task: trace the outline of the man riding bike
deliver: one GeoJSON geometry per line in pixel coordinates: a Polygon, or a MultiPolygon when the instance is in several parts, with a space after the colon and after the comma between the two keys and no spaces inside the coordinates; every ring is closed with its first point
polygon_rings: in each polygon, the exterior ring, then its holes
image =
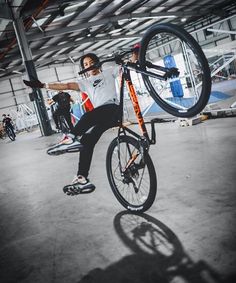
{"type": "MultiPolygon", "coordinates": [[[[74,90],[87,93],[94,107],[91,111],[85,113],[68,135],[64,136],[60,142],[47,150],[48,154],[52,154],[63,153],[72,148],[76,147],[81,147],[79,164],[77,174],[75,178],[72,182],[78,189],[95,188],[93,184],[89,182],[88,176],[93,154],[94,148],[103,133],[108,129],[117,125],[119,109],[119,104],[116,92],[116,78],[119,74],[119,67],[103,70],[99,67],[93,69],[86,74],[86,79],[82,79],[77,82],[61,83],[55,83],[45,84],[38,81],[34,82],[24,81],[25,84],[31,87],[45,88],[53,90],[74,90]]],[[[84,69],[99,63],[99,59],[94,53],[89,53],[81,57],[80,61],[82,69],[84,69]]]]}
{"type": "Polygon", "coordinates": [[[15,134],[12,120],[8,114],[8,116],[5,114],[2,115],[3,119],[2,121],[5,128],[6,129],[7,127],[10,128],[13,134],[14,138],[16,137],[16,134],[15,134]]]}
{"type": "Polygon", "coordinates": [[[50,99],[50,98],[46,101],[50,104],[48,105],[53,105],[51,104],[56,103],[56,109],[53,113],[53,117],[56,127],[56,129],[60,130],[59,121],[59,116],[64,116],[65,119],[71,131],[73,129],[73,125],[71,121],[70,108],[70,104],[71,102],[74,103],[74,101],[69,93],[61,91],[59,91],[59,92],[50,99]]]}
{"type": "Polygon", "coordinates": [[[13,123],[11,117],[8,115],[4,114],[2,115],[3,119],[2,122],[6,132],[8,127],[8,130],[9,128],[12,133],[12,137],[11,140],[15,140],[16,135],[14,131],[13,123]]]}

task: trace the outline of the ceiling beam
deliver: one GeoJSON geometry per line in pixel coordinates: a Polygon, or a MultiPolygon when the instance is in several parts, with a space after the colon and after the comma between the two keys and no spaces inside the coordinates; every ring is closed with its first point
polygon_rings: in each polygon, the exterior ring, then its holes
{"type": "Polygon", "coordinates": [[[78,47],[82,44],[87,43],[96,43],[100,41],[125,39],[139,38],[143,35],[139,34],[133,34],[131,35],[126,35],[112,36],[108,35],[101,37],[95,37],[93,38],[91,37],[74,42],[70,42],[63,44],[45,48],[37,50],[31,50],[33,55],[33,56],[42,55],[48,52],[54,51],[61,50],[64,48],[69,48],[74,47],[74,48],[78,47]]]}
{"type": "Polygon", "coordinates": [[[83,23],[81,23],[77,25],[61,28],[49,32],[45,32],[42,34],[36,33],[38,34],[33,34],[27,33],[27,37],[29,41],[33,41],[42,39],[48,37],[53,37],[63,35],[63,34],[75,32],[75,31],[92,27],[106,24],[119,21],[120,20],[130,20],[137,19],[135,20],[142,19],[140,20],[147,18],[151,19],[152,18],[165,18],[186,17],[198,16],[202,13],[200,11],[182,12],[176,11],[178,12],[167,12],[145,13],[132,13],[115,16],[97,20],[98,21],[94,21],[83,23]]]}
{"type": "MultiPolygon", "coordinates": [[[[78,58],[84,55],[85,53],[80,51],[76,52],[71,52],[66,54],[62,54],[54,56],[40,60],[35,61],[35,67],[37,68],[41,68],[41,66],[46,65],[44,64],[50,65],[54,63],[54,65],[56,61],[66,60],[68,59],[71,63],[70,57],[74,57],[78,58]]],[[[4,73],[11,73],[14,71],[22,71],[25,69],[24,65],[20,65],[16,66],[0,70],[1,71],[4,73]]],[[[100,51],[96,53],[99,57],[103,55],[111,54],[117,51],[117,49],[113,48],[106,48],[108,49],[98,50],[100,51]]],[[[86,52],[87,53],[93,52],[95,51],[91,48],[89,49],[87,49],[86,52]]],[[[57,63],[60,64],[62,63],[57,63]]],[[[0,74],[1,76],[1,72],[0,74]]]]}
{"type": "MultiPolygon", "coordinates": [[[[73,44],[71,43],[67,43],[63,45],[54,46],[53,49],[53,50],[49,47],[48,46],[48,51],[56,51],[62,49],[62,48],[66,48],[74,46],[79,46],[79,44],[84,43],[91,42],[95,42],[91,40],[93,38],[87,38],[89,39],[84,39],[84,41],[77,41],[73,44]]],[[[218,24],[234,17],[236,17],[236,15],[232,15],[224,19],[213,22],[201,28],[197,29],[190,33],[192,33],[193,34],[211,27],[214,25],[218,24]]],[[[103,40],[120,39],[125,38],[125,36],[119,35],[121,36],[110,36],[100,37],[96,37],[96,42],[100,41],[98,40],[103,40]]],[[[4,59],[4,64],[8,64],[19,58],[19,53],[15,53],[15,54],[8,57],[4,59]]],[[[46,53],[47,52],[47,48],[38,50],[32,49],[32,52],[34,56],[37,55],[41,55],[46,53]],[[40,54],[35,54],[38,52],[40,54]]],[[[131,36],[126,36],[127,39],[128,37],[130,38],[134,37],[135,38],[141,37],[143,35],[137,34],[139,35],[135,34],[131,36]]]]}
{"type": "Polygon", "coordinates": [[[224,30],[218,29],[214,29],[208,28],[207,30],[212,32],[219,33],[225,33],[232,34],[236,35],[236,31],[224,30]]]}

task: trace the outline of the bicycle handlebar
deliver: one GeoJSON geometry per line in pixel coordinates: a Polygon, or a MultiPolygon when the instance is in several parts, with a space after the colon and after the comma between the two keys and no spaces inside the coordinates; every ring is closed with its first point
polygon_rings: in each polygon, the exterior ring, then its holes
{"type": "Polygon", "coordinates": [[[99,68],[105,63],[111,62],[115,62],[115,63],[120,65],[124,62],[122,58],[123,57],[128,54],[133,52],[131,51],[133,50],[128,50],[130,51],[126,51],[121,54],[114,55],[113,57],[109,58],[108,58],[93,65],[89,67],[82,70],[83,71],[78,72],[79,75],[81,75],[85,73],[94,69],[98,69],[99,68]]]}
{"type": "Polygon", "coordinates": [[[104,63],[110,62],[114,62],[119,65],[124,65],[129,69],[134,70],[138,73],[141,73],[148,76],[156,78],[160,80],[167,80],[168,78],[177,77],[179,76],[179,71],[176,67],[168,68],[154,64],[149,61],[145,61],[145,65],[150,69],[160,72],[161,73],[152,72],[154,71],[147,70],[139,65],[139,63],[126,62],[121,58],[128,54],[133,52],[133,50],[129,50],[124,52],[120,54],[117,54],[112,57],[96,63],[93,65],[79,72],[78,74],[81,75],[91,70],[100,68],[104,63]]]}

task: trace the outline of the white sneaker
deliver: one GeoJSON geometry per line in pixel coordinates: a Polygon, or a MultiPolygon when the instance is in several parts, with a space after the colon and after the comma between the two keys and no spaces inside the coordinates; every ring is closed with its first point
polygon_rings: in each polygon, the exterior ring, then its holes
{"type": "Polygon", "coordinates": [[[50,155],[57,155],[62,154],[68,152],[76,152],[80,151],[83,147],[83,146],[80,142],[75,136],[71,134],[66,134],[68,135],[63,135],[62,139],[59,142],[59,143],[51,147],[47,150],[47,153],[50,155]]]}
{"type": "Polygon", "coordinates": [[[64,187],[63,190],[67,195],[75,195],[89,193],[93,192],[95,190],[95,186],[91,183],[90,183],[88,179],[80,175],[78,176],[77,176],[73,179],[71,184],[64,187]]]}
{"type": "Polygon", "coordinates": [[[72,181],[71,185],[75,185],[75,186],[80,188],[81,189],[89,187],[96,187],[91,183],[88,181],[90,180],[81,175],[78,176],[76,176],[72,181]]]}
{"type": "Polygon", "coordinates": [[[72,144],[75,140],[76,142],[75,136],[71,134],[63,134],[61,139],[60,140],[57,145],[68,144],[72,144]]]}

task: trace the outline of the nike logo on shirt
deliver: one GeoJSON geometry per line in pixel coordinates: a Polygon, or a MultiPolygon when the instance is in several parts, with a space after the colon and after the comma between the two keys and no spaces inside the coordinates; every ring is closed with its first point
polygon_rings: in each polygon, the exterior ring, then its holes
{"type": "Polygon", "coordinates": [[[93,87],[96,87],[101,81],[102,83],[102,79],[98,79],[93,82],[93,87]]]}

